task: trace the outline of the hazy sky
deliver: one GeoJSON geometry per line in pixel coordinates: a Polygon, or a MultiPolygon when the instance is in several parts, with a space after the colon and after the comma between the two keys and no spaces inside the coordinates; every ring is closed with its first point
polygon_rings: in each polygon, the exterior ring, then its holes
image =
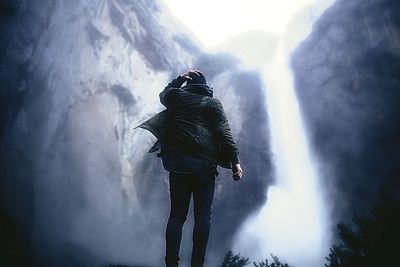
{"type": "Polygon", "coordinates": [[[308,5],[319,1],[309,0],[217,0],[204,0],[200,1],[192,0],[164,0],[176,17],[186,24],[206,47],[211,47],[219,44],[223,42],[229,37],[251,30],[260,30],[275,33],[282,34],[294,15],[308,5]]]}

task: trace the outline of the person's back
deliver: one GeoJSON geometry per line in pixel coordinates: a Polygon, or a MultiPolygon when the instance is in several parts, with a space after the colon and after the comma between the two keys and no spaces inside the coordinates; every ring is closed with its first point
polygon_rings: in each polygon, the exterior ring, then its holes
{"type": "MultiPolygon", "coordinates": [[[[184,88],[176,88],[170,87],[164,91],[161,99],[163,103],[168,109],[168,120],[165,144],[169,154],[174,154],[178,151],[192,156],[206,153],[213,154],[217,154],[220,149],[217,144],[217,139],[215,134],[212,129],[212,125],[210,107],[210,102],[214,98],[202,94],[190,92],[191,87],[187,86],[184,88]]],[[[173,161],[169,160],[169,165],[174,165],[173,161]]],[[[204,86],[204,93],[207,92],[204,86]]],[[[192,87],[197,89],[200,87],[192,87]]]]}
{"type": "Polygon", "coordinates": [[[165,169],[170,173],[169,177],[171,209],[166,231],[166,251],[165,262],[167,267],[174,267],[179,265],[179,251],[183,224],[186,219],[191,196],[192,194],[194,199],[194,213],[195,223],[193,231],[192,267],[203,266],[209,233],[211,214],[211,209],[217,172],[217,165],[232,169],[234,180],[240,180],[243,174],[238,157],[238,150],[232,137],[228,122],[221,104],[217,99],[213,98],[212,88],[206,84],[206,80],[201,72],[191,70],[179,76],[171,82],[167,86],[160,94],[160,102],[167,107],[166,118],[161,119],[157,117],[166,113],[161,113],[155,116],[155,121],[166,121],[160,128],[147,125],[141,127],[150,130],[157,136],[162,147],[161,155],[165,169]],[[186,80],[187,86],[181,87],[186,80]]]}
{"type": "Polygon", "coordinates": [[[239,164],[238,150],[232,136],[228,121],[225,115],[221,102],[217,99],[213,98],[213,93],[212,88],[207,85],[205,78],[202,74],[192,74],[197,72],[191,72],[192,76],[194,80],[188,80],[186,86],[180,87],[190,76],[185,76],[181,75],[170,83],[167,86],[160,94],[160,100],[163,105],[167,107],[168,120],[165,139],[163,144],[168,150],[172,151],[177,150],[189,154],[199,156],[226,168],[230,168],[234,165],[239,164]]]}

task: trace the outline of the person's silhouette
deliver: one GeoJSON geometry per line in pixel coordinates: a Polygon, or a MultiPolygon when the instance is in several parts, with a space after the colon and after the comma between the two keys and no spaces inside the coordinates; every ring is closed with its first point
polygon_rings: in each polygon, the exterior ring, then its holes
{"type": "Polygon", "coordinates": [[[153,152],[161,149],[159,155],[163,160],[164,167],[169,173],[170,196],[171,206],[170,214],[166,230],[166,251],[165,262],[167,267],[173,267],[178,266],[182,227],[185,222],[191,197],[193,194],[194,204],[194,220],[192,257],[191,259],[192,267],[198,267],[203,266],[209,234],[211,214],[215,183],[215,178],[218,174],[217,165],[232,169],[234,181],[242,179],[243,173],[238,156],[238,150],[232,136],[228,121],[225,115],[221,102],[213,97],[213,89],[207,85],[205,76],[199,70],[189,70],[170,82],[160,94],[160,101],[168,109],[158,114],[139,126],[152,132],[159,139],[148,152],[153,152]],[[185,86],[181,87],[185,82],[185,86]]]}

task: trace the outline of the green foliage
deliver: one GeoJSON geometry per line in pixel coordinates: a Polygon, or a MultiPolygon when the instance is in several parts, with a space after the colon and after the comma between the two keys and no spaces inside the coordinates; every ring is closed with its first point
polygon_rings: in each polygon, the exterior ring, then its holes
{"type": "Polygon", "coordinates": [[[340,245],[334,245],[330,248],[330,252],[327,258],[328,264],[325,264],[326,267],[370,267],[385,266],[383,267],[399,266],[399,260],[400,252],[398,244],[400,237],[400,203],[393,200],[382,199],[379,203],[375,205],[371,212],[368,216],[360,216],[353,220],[355,226],[354,229],[349,225],[341,224],[338,225],[339,236],[342,242],[340,245]]]}
{"type": "Polygon", "coordinates": [[[286,263],[282,263],[277,256],[275,256],[271,254],[271,256],[273,260],[273,262],[269,264],[267,259],[264,261],[259,263],[253,262],[254,267],[292,267],[286,263]]]}
{"type": "MultiPolygon", "coordinates": [[[[222,264],[221,267],[241,267],[245,266],[249,264],[249,258],[247,258],[243,257],[239,254],[234,255],[230,250],[225,256],[222,264]]],[[[279,258],[271,254],[272,260],[274,261],[269,264],[267,258],[265,261],[257,263],[253,262],[254,267],[292,267],[287,264],[280,261],[279,258]]]]}
{"type": "Polygon", "coordinates": [[[241,267],[245,266],[249,264],[249,258],[245,258],[243,257],[239,254],[234,255],[232,252],[233,251],[229,251],[225,256],[222,264],[221,267],[241,267]]]}

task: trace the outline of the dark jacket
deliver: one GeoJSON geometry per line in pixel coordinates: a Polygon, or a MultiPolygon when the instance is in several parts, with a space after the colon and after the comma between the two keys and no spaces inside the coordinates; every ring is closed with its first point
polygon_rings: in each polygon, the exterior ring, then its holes
{"type": "MultiPolygon", "coordinates": [[[[151,132],[156,136],[161,146],[168,151],[176,151],[180,152],[207,160],[226,168],[231,168],[231,165],[239,163],[238,152],[237,146],[233,140],[229,124],[220,101],[212,97],[212,88],[203,84],[192,84],[181,87],[185,79],[179,76],[168,84],[166,88],[160,93],[160,101],[167,109],[157,114],[145,122],[138,126],[151,132]]],[[[158,149],[157,142],[149,152],[153,152],[158,149]]]]}

